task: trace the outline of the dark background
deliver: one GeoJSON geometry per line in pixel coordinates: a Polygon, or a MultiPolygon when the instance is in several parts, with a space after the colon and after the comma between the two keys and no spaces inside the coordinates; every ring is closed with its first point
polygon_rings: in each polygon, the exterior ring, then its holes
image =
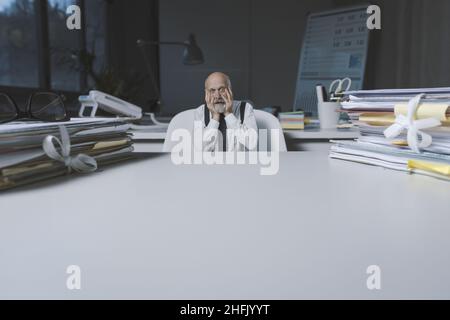
{"type": "MultiPolygon", "coordinates": [[[[41,0],[2,0],[0,4],[0,90],[13,95],[22,104],[29,93],[40,90],[64,92],[73,111],[78,109],[77,96],[99,86],[88,71],[86,62],[95,55],[92,65],[95,75],[103,79],[102,86],[117,95],[139,105],[146,110],[158,111],[162,115],[172,115],[183,110],[195,107],[202,102],[204,79],[212,71],[223,71],[231,76],[236,99],[250,99],[259,107],[274,105],[290,111],[293,106],[299,58],[307,13],[366,3],[354,0],[220,0],[41,0]],[[161,88],[163,106],[159,111],[154,104],[155,94],[141,53],[136,45],[136,39],[168,41],[185,41],[192,31],[205,55],[205,65],[185,66],[181,62],[182,48],[173,46],[149,47],[146,53],[161,88]],[[65,25],[67,17],[64,10],[72,3],[78,3],[83,10],[82,31],[69,31],[65,25]]],[[[380,6],[382,11],[382,30],[373,32],[366,77],[365,89],[387,88],[450,86],[450,0],[381,0],[370,2],[380,6]]]]}

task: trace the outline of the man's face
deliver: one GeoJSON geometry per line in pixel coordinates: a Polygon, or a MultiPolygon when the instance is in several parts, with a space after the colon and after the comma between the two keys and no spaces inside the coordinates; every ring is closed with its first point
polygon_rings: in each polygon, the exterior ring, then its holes
{"type": "Polygon", "coordinates": [[[223,94],[224,96],[225,92],[228,87],[226,79],[222,77],[215,77],[211,79],[210,78],[206,86],[205,90],[208,91],[211,96],[212,97],[214,106],[218,108],[223,108],[225,105],[225,101],[223,98],[223,94]]]}

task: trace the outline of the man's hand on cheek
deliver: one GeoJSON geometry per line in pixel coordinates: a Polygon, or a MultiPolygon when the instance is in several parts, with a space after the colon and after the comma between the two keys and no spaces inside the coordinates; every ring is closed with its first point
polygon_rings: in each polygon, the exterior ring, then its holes
{"type": "Polygon", "coordinates": [[[233,94],[231,90],[230,89],[226,89],[224,94],[222,96],[225,102],[225,116],[227,116],[231,114],[233,114],[233,94]]]}
{"type": "Polygon", "coordinates": [[[220,114],[216,112],[214,105],[214,99],[208,91],[206,91],[205,99],[206,101],[206,106],[210,112],[212,116],[213,119],[219,122],[220,120],[220,114]]]}

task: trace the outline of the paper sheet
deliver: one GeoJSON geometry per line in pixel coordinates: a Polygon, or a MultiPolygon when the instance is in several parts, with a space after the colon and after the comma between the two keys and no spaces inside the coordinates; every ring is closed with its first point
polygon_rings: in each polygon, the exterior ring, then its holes
{"type": "Polygon", "coordinates": [[[118,123],[123,123],[123,119],[113,118],[74,118],[69,121],[63,122],[51,122],[29,121],[21,121],[8,123],[0,125],[0,134],[15,132],[21,132],[21,133],[35,130],[51,128],[56,128],[62,125],[69,127],[79,127],[84,125],[95,124],[118,123]]]}

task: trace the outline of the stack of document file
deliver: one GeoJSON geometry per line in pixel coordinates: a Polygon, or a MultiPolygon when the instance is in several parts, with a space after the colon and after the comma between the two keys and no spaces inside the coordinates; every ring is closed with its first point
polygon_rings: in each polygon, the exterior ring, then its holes
{"type": "Polygon", "coordinates": [[[401,89],[379,90],[366,90],[345,92],[346,98],[341,104],[343,106],[341,111],[347,113],[354,124],[359,125],[389,126],[394,123],[398,114],[402,114],[406,115],[407,111],[408,103],[411,99],[420,94],[424,94],[419,108],[417,112],[417,118],[420,119],[430,117],[438,117],[444,126],[450,126],[450,88],[424,88],[422,89],[401,89]]]}
{"type": "Polygon", "coordinates": [[[281,125],[282,128],[288,130],[303,130],[305,127],[305,116],[303,111],[299,111],[297,112],[279,113],[279,118],[281,125]]]}
{"type": "Polygon", "coordinates": [[[64,175],[73,172],[81,172],[87,170],[77,170],[76,162],[80,160],[73,160],[80,156],[82,160],[89,159],[87,167],[94,171],[97,167],[130,158],[133,148],[131,139],[127,131],[131,125],[121,120],[108,118],[80,118],[65,122],[52,123],[34,122],[15,122],[0,125],[0,191],[64,175]],[[48,151],[54,147],[54,152],[52,159],[48,151]],[[63,140],[63,131],[69,139],[63,140]],[[46,143],[47,149],[43,148],[46,143]],[[65,155],[63,149],[67,150],[65,155]]]}
{"type": "Polygon", "coordinates": [[[342,103],[342,112],[346,112],[354,124],[360,128],[361,138],[355,141],[339,142],[334,142],[330,154],[332,158],[357,162],[397,170],[422,174],[450,181],[450,88],[422,88],[418,89],[369,90],[346,92],[346,98],[342,103]]]}

